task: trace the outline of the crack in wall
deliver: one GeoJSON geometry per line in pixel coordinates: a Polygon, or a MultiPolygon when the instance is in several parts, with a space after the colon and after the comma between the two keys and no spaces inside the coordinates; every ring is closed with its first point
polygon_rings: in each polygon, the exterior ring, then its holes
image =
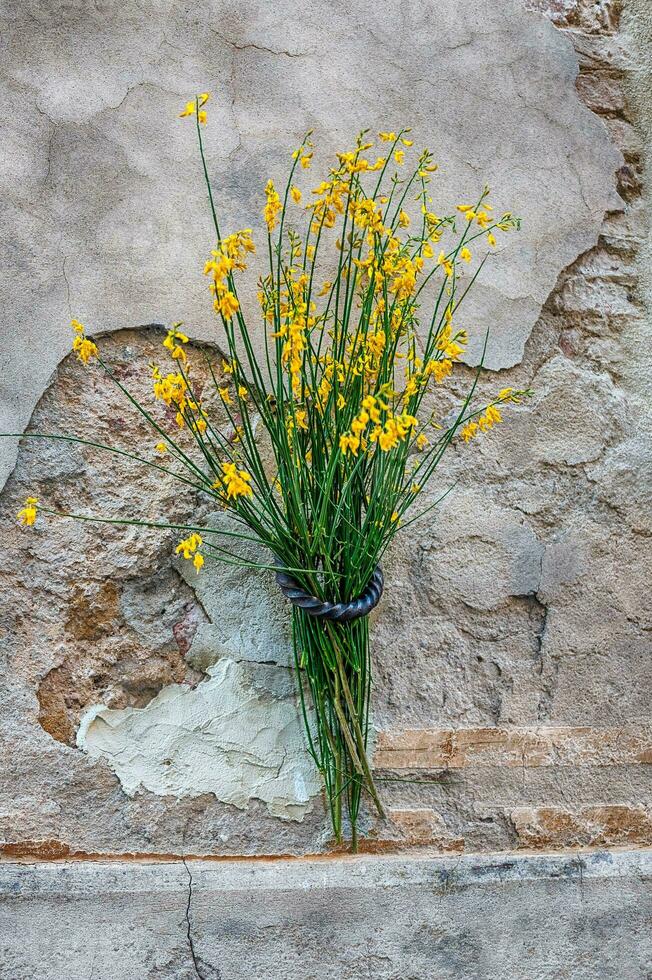
{"type": "MultiPolygon", "coordinates": [[[[62,276],[65,283],[68,312],[69,315],[72,319],[71,294],[71,286],[66,271],[66,263],[68,256],[64,254],[62,261],[62,276]]],[[[48,177],[49,175],[49,168],[48,170],[48,177]]]]}
{"type": "Polygon", "coordinates": [[[191,911],[193,892],[193,876],[185,856],[181,859],[188,876],[188,891],[185,915],[187,941],[189,950],[195,973],[199,980],[205,980],[199,968],[198,958],[195,950],[192,932],[191,911]]]}
{"type": "Polygon", "coordinates": [[[238,51],[253,49],[276,56],[285,56],[291,58],[302,58],[311,56],[316,53],[314,50],[306,52],[293,52],[283,49],[277,50],[252,42],[247,42],[239,44],[218,31],[210,25],[207,25],[210,32],[230,47],[238,51]]]}

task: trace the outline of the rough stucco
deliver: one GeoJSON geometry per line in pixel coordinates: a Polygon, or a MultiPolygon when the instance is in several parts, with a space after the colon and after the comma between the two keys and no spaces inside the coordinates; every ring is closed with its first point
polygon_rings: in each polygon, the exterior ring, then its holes
{"type": "MultiPolygon", "coordinates": [[[[598,243],[563,271],[526,344],[516,331],[506,342],[515,367],[501,374],[500,383],[535,387],[535,401],[511,413],[508,423],[469,451],[451,450],[433,493],[459,483],[429,523],[409,531],[388,562],[388,591],[373,621],[375,665],[374,718],[380,730],[433,729],[449,741],[456,730],[547,729],[578,742],[578,728],[594,729],[596,742],[647,721],[649,673],[649,487],[638,475],[652,460],[643,350],[650,328],[638,286],[638,261],[649,227],[640,188],[641,145],[620,91],[635,57],[613,18],[584,28],[593,5],[582,4],[582,24],[558,14],[579,52],[583,97],[591,99],[626,157],[618,179],[626,210],[607,214],[598,243]]],[[[168,685],[191,684],[195,699],[210,665],[261,661],[279,685],[288,675],[283,613],[270,577],[207,568],[199,580],[171,563],[173,535],[40,522],[28,532],[13,526],[13,513],[28,491],[59,505],[116,514],[208,520],[202,504],[164,481],[146,485],[139,473],[82,450],[26,442],[2,500],[8,559],[0,571],[8,628],[2,649],[6,679],[0,716],[4,782],[0,818],[7,845],[99,852],[303,853],[328,847],[326,824],[318,798],[302,821],[278,821],[253,794],[246,812],[218,800],[214,793],[161,795],[145,789],[129,797],[105,757],[91,758],[74,747],[79,718],[95,704],[136,719],[168,685]]],[[[476,765],[402,772],[409,782],[385,782],[382,790],[399,830],[367,824],[376,840],[427,839],[454,850],[644,842],[650,838],[651,785],[642,757],[605,759],[588,754],[573,764],[476,765]]],[[[616,155],[604,145],[602,124],[580,108],[571,85],[574,69],[567,42],[539,20],[502,5],[457,5],[456,22],[445,5],[437,30],[456,58],[481,56],[485,39],[457,47],[462,25],[485,35],[494,22],[505,32],[491,36],[491,69],[505,117],[516,126],[512,90],[500,81],[502,51],[529,46],[528,100],[554,98],[557,120],[571,107],[558,136],[565,147],[593,132],[591,148],[606,187],[616,155]],[[538,79],[535,69],[558,58],[567,68],[538,79]]],[[[162,166],[194,166],[187,132],[179,130],[164,146],[146,141],[171,129],[158,123],[164,110],[171,119],[179,99],[140,87],[113,113],[76,108],[79,119],[54,126],[52,166],[74,171],[69,154],[106,126],[145,172],[133,195],[125,166],[123,211],[147,201],[153,187],[166,194],[146,171],[152,146],[162,166]],[[136,117],[146,130],[137,148],[132,138],[136,117]]],[[[101,381],[68,358],[30,420],[34,429],[74,430],[123,445],[147,447],[152,440],[101,381]]],[[[186,289],[201,262],[207,229],[184,227],[178,268],[161,293],[161,305],[134,316],[134,279],[104,274],[93,281],[112,310],[110,326],[185,314],[201,324],[203,283],[192,296],[186,289]]],[[[279,59],[293,80],[301,60],[248,49],[230,55],[236,89],[251,101],[240,128],[252,132],[265,164],[256,175],[259,187],[279,146],[253,119],[253,71],[275,79],[279,59]]],[[[103,350],[138,393],[148,385],[146,366],[162,335],[141,329],[103,338],[103,350]]],[[[164,216],[170,243],[189,214],[206,214],[193,188],[177,211],[164,216]]],[[[74,313],[89,286],[91,274],[66,263],[74,313]]],[[[227,194],[237,201],[252,151],[226,161],[235,171],[227,194]]],[[[153,260],[142,244],[137,273],[147,282],[169,259],[165,250],[153,260]]],[[[456,129],[460,157],[489,156],[487,145],[456,129]]],[[[67,319],[65,304],[28,332],[42,349],[46,325],[67,319]]],[[[414,107],[414,93],[400,88],[388,101],[402,116],[414,107]]],[[[492,162],[511,186],[513,173],[504,156],[515,138],[512,133],[492,162]]],[[[534,124],[546,157],[560,149],[556,136],[534,124]]],[[[564,237],[548,242],[556,269],[567,263],[564,237]]],[[[466,107],[470,122],[488,110],[476,92],[466,107]]],[[[452,110],[444,103],[432,108],[433,133],[438,118],[451,122],[452,110]]],[[[152,240],[139,212],[123,220],[152,240]]],[[[561,155],[556,158],[558,189],[569,190],[561,155]]],[[[531,167],[524,175],[531,198],[541,175],[531,167]]],[[[48,222],[66,223],[49,198],[48,222]]],[[[68,336],[50,345],[58,358],[68,344],[68,336]]],[[[376,33],[391,51],[404,42],[376,33]]],[[[464,377],[443,407],[453,403],[466,383],[464,377]]],[[[59,178],[51,193],[64,194],[66,180],[59,178]]],[[[260,703],[260,718],[273,718],[267,704],[260,703]]],[[[279,731],[267,731],[277,754],[279,731]]],[[[482,139],[498,139],[490,125],[482,139]]],[[[17,227],[31,212],[23,206],[17,227]]],[[[284,128],[275,115],[269,127],[284,128]]]]}
{"type": "MultiPolygon", "coordinates": [[[[3,13],[4,106],[3,204],[11,234],[4,239],[4,323],[2,401],[8,431],[23,429],[54,368],[69,348],[68,322],[73,314],[99,333],[144,323],[184,319],[192,336],[211,339],[216,332],[199,272],[212,238],[191,127],[175,117],[188,94],[208,88],[215,92],[206,144],[224,211],[240,226],[258,224],[264,180],[281,173],[289,150],[310,127],[326,157],[364,126],[373,129],[412,125],[416,144],[431,146],[441,167],[432,189],[440,212],[476,194],[486,180],[492,185],[494,206],[522,215],[525,224],[518,241],[483,271],[480,290],[466,305],[474,359],[486,329],[492,328],[487,364],[495,369],[515,364],[560,271],[595,242],[604,211],[620,207],[612,176],[621,161],[601,122],[580,103],[574,85],[577,68],[572,46],[541,16],[525,11],[517,0],[500,3],[452,0],[433,4],[373,3],[369,0],[323,5],[308,0],[292,6],[290,22],[257,0],[216,0],[196,13],[178,4],[57,5],[56,13],[31,0],[3,13]]],[[[16,455],[4,441],[0,458],[6,476],[16,455]]]]}

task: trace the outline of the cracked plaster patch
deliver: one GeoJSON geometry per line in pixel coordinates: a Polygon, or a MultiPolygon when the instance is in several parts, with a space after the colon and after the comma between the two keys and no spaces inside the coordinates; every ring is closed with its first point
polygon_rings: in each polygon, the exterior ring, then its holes
{"type": "MultiPolygon", "coordinates": [[[[139,323],[183,319],[194,338],[214,338],[216,329],[200,272],[213,238],[192,133],[176,115],[190,92],[213,91],[207,146],[221,207],[241,225],[259,225],[264,181],[284,172],[289,150],[309,128],[326,155],[348,143],[360,128],[385,129],[412,124],[415,144],[431,146],[441,167],[432,188],[436,209],[444,211],[490,182],[496,209],[509,208],[524,218],[523,230],[482,273],[482,283],[466,305],[473,362],[487,326],[492,328],[486,365],[497,370],[515,364],[561,269],[596,241],[604,210],[620,207],[612,177],[621,160],[601,122],[580,102],[574,86],[578,63],[570,44],[542,16],[524,10],[519,0],[450,0],[408,8],[397,0],[379,5],[366,0],[326,5],[304,0],[285,10],[248,0],[234,4],[216,0],[201,18],[182,5],[126,2],[110,9],[70,4],[50,18],[36,0],[27,0],[3,27],[7,105],[2,180],[10,252],[5,292],[5,416],[8,431],[22,431],[54,368],[70,347],[68,321],[74,314],[98,334],[139,323]]],[[[7,440],[0,447],[1,479],[12,469],[16,453],[7,440]]],[[[255,309],[255,269],[244,305],[255,309]]]]}
{"type": "Polygon", "coordinates": [[[320,787],[315,769],[307,752],[294,699],[293,679],[287,670],[282,680],[278,668],[240,664],[225,657],[207,671],[209,677],[194,688],[183,685],[166,686],[145,708],[112,710],[102,705],[93,706],[83,717],[77,736],[77,746],[93,757],[105,759],[120,779],[123,788],[130,797],[144,789],[159,795],[190,796],[212,793],[221,801],[245,810],[250,799],[260,799],[275,817],[301,821],[320,787]]]}

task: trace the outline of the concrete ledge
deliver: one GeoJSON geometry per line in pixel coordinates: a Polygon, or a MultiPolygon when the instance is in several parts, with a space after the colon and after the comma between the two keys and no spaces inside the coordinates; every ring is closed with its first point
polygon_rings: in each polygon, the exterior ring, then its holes
{"type": "Polygon", "coordinates": [[[371,978],[375,980],[538,980],[544,978],[646,980],[652,960],[652,939],[646,925],[652,912],[652,854],[651,850],[542,854],[374,856],[285,860],[92,861],[10,862],[0,863],[0,977],[4,980],[133,980],[199,978],[203,980],[306,980],[371,978]]]}

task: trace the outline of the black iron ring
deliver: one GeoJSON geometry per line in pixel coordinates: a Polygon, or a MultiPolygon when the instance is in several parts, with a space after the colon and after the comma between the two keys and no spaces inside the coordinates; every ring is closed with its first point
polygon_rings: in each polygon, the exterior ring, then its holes
{"type": "Polygon", "coordinates": [[[383,592],[384,578],[381,568],[377,566],[368,584],[360,596],[346,603],[333,603],[326,601],[322,601],[302,588],[293,577],[286,573],[280,571],[276,573],[276,581],[283,595],[299,608],[312,617],[340,623],[349,622],[369,614],[378,603],[383,592]]]}

